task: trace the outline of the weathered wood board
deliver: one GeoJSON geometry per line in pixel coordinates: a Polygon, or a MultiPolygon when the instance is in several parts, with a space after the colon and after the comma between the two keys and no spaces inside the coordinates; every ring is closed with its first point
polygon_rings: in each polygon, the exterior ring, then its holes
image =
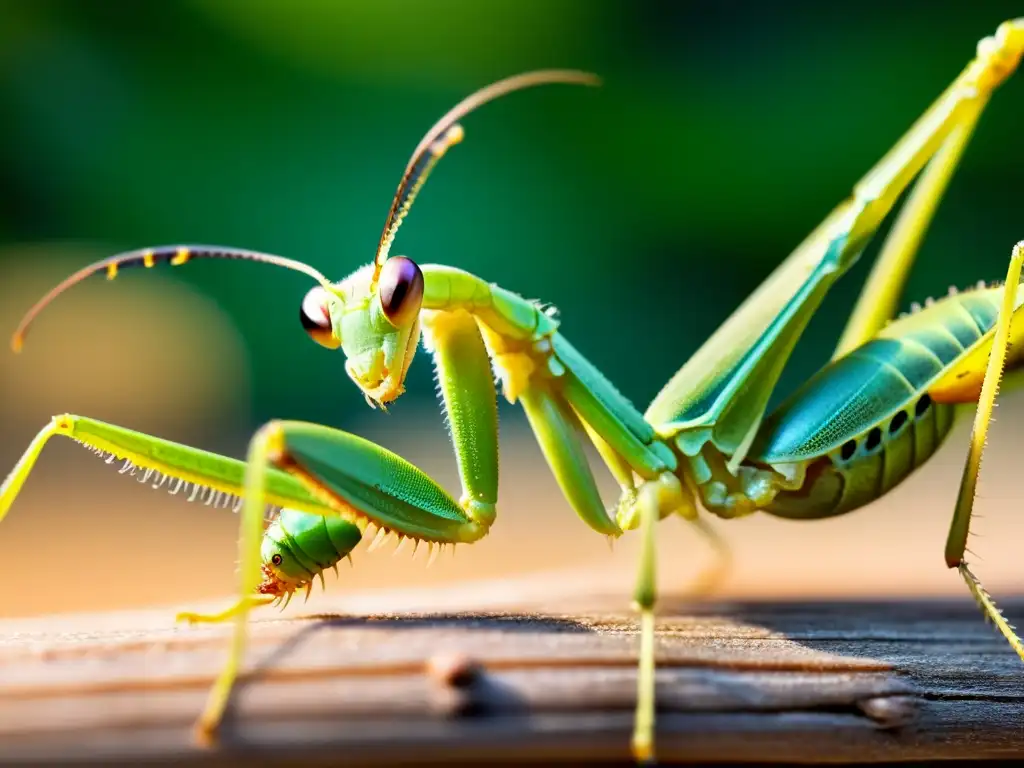
{"type": "MultiPolygon", "coordinates": [[[[57,760],[96,765],[145,760],[200,765],[230,764],[244,754],[248,764],[367,764],[490,761],[614,762],[627,759],[635,688],[636,625],[619,596],[572,594],[555,599],[533,584],[505,581],[461,590],[410,591],[319,599],[316,614],[292,606],[285,616],[257,612],[247,663],[252,675],[238,688],[218,749],[201,749],[192,742],[191,725],[225,656],[228,626],[175,626],[172,610],[55,617],[0,622],[0,764],[57,760]]],[[[689,605],[666,598],[659,618],[658,729],[660,757],[665,761],[872,761],[1024,756],[1024,665],[967,601],[689,605]]],[[[1010,612],[1024,613],[1024,605],[1009,601],[1010,612]]]]}

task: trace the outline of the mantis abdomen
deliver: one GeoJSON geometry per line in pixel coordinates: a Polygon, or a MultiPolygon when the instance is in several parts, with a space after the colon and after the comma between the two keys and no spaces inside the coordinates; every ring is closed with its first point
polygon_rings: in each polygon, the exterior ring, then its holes
{"type": "Polygon", "coordinates": [[[926,393],[912,407],[899,411],[885,423],[874,426],[860,439],[851,439],[845,442],[840,450],[812,460],[807,467],[804,483],[799,490],[781,492],[763,511],[780,517],[814,519],[840,515],[870,503],[891,490],[931,457],[950,431],[953,421],[953,405],[934,403],[926,393]]]}
{"type": "MultiPolygon", "coordinates": [[[[888,325],[878,336],[823,368],[787,399],[765,422],[749,457],[758,464],[804,464],[807,473],[800,489],[781,491],[765,510],[781,517],[818,518],[842,514],[878,499],[902,481],[932,456],[952,428],[955,403],[977,401],[988,358],[1002,290],[999,286],[952,294],[888,325]]],[[[1024,289],[1018,291],[1016,308],[1024,302],[1024,289]]],[[[1007,358],[1010,366],[1020,361],[1020,353],[1007,358]]],[[[1010,339],[1024,335],[1019,327],[1010,339]]]]}

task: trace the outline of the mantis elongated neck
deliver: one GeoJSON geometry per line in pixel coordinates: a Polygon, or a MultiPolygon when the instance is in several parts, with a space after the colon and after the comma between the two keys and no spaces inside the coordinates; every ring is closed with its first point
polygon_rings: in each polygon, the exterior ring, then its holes
{"type": "Polygon", "coordinates": [[[424,278],[423,308],[429,310],[452,311],[463,309],[474,315],[492,331],[506,341],[527,341],[538,340],[554,332],[558,326],[558,322],[535,303],[462,270],[442,265],[420,265],[424,278]]]}

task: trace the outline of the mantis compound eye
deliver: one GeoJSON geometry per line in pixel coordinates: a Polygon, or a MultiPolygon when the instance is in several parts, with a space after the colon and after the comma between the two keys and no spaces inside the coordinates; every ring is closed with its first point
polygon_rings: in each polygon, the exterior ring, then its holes
{"type": "Polygon", "coordinates": [[[320,345],[330,349],[336,349],[340,343],[334,335],[332,321],[330,316],[327,291],[323,287],[318,285],[309,290],[304,298],[300,308],[300,320],[304,329],[311,338],[320,345]]]}
{"type": "Polygon", "coordinates": [[[416,263],[406,257],[396,256],[388,259],[383,265],[380,273],[378,292],[383,312],[389,321],[397,327],[410,324],[420,309],[423,297],[424,283],[422,272],[416,263]]]}

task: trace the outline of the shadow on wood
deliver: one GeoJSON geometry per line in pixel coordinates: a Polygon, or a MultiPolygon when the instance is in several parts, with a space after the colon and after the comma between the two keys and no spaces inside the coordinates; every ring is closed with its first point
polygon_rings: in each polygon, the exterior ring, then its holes
{"type": "MultiPolygon", "coordinates": [[[[0,762],[76,760],[76,764],[158,760],[199,765],[229,764],[244,755],[248,764],[290,764],[494,761],[613,762],[627,759],[635,696],[637,635],[622,597],[577,594],[553,598],[548,580],[494,582],[466,588],[352,595],[319,601],[317,615],[289,609],[287,618],[256,611],[245,679],[237,689],[218,750],[204,751],[192,745],[191,726],[225,655],[229,626],[174,626],[173,611],[78,615],[0,622],[0,762]]],[[[658,743],[661,759],[851,762],[1020,755],[1023,666],[968,602],[688,605],[665,599],[659,620],[658,743]]]]}

